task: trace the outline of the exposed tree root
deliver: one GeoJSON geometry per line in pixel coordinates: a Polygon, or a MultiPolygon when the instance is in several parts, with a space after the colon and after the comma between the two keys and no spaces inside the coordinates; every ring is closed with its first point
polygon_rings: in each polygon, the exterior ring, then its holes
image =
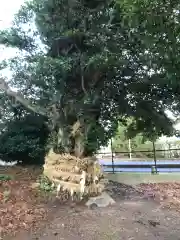
{"type": "Polygon", "coordinates": [[[79,199],[81,199],[85,196],[94,196],[98,195],[103,191],[104,187],[100,180],[103,176],[102,174],[102,170],[100,165],[94,157],[81,159],[76,157],[69,154],[56,154],[51,150],[45,159],[44,170],[44,175],[48,177],[51,182],[57,187],[57,196],[64,194],[67,196],[68,192],[71,197],[74,201],[74,195],[79,195],[79,199]]]}

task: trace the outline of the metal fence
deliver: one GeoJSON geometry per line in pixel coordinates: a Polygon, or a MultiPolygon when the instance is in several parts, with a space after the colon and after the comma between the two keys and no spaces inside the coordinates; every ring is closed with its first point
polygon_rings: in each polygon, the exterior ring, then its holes
{"type": "Polygon", "coordinates": [[[155,169],[155,171],[160,172],[180,172],[180,149],[176,148],[168,149],[155,149],[155,144],[153,144],[153,146],[152,150],[145,151],[143,150],[136,150],[129,152],[124,151],[120,152],[112,152],[114,151],[101,153],[96,154],[96,155],[104,169],[105,172],[113,172],[111,173],[120,172],[151,172],[153,166],[155,169]]]}

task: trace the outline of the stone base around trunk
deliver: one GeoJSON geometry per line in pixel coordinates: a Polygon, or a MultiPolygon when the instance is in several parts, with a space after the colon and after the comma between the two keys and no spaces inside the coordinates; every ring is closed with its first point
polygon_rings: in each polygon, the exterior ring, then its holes
{"type": "Polygon", "coordinates": [[[110,205],[115,204],[115,202],[108,193],[104,192],[99,196],[95,197],[90,197],[88,201],[86,202],[86,206],[90,207],[91,209],[91,206],[104,207],[106,207],[110,205]]]}

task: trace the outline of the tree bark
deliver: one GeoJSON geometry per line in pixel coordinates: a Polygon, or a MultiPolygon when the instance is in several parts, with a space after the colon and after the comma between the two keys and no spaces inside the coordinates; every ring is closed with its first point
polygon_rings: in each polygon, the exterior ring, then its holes
{"type": "Polygon", "coordinates": [[[80,135],[81,136],[76,136],[75,139],[74,153],[76,157],[81,158],[85,157],[84,156],[84,149],[85,151],[84,144],[84,137],[80,135]]]}
{"type": "Polygon", "coordinates": [[[83,158],[85,153],[85,141],[87,137],[88,131],[88,127],[86,127],[83,121],[78,120],[73,124],[72,129],[72,136],[74,139],[74,155],[79,158],[83,158]]]}

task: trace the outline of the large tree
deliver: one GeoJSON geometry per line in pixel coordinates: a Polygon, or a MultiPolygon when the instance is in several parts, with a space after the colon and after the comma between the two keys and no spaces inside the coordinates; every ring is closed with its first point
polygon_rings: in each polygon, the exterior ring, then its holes
{"type": "Polygon", "coordinates": [[[147,1],[131,2],[125,0],[118,2],[110,0],[77,1],[79,0],[33,0],[26,3],[15,17],[13,28],[0,32],[0,43],[20,49],[21,55],[13,59],[8,63],[13,73],[12,80],[8,83],[5,78],[1,78],[0,87],[14,103],[20,104],[30,111],[46,117],[53,136],[53,147],[61,153],[66,152],[81,158],[91,155],[100,145],[105,143],[116,128],[119,120],[125,117],[133,117],[138,129],[163,133],[170,133],[172,124],[164,113],[165,109],[179,104],[179,80],[178,67],[179,27],[179,20],[175,13],[179,7],[178,1],[171,2],[170,0],[165,4],[160,4],[156,1],[152,1],[153,12],[149,8],[146,14],[147,1]],[[19,91],[13,91],[11,86],[16,87],[19,91]],[[161,25],[157,27],[156,21],[160,21],[161,25]],[[36,27],[32,28],[34,21],[36,27]]]}

